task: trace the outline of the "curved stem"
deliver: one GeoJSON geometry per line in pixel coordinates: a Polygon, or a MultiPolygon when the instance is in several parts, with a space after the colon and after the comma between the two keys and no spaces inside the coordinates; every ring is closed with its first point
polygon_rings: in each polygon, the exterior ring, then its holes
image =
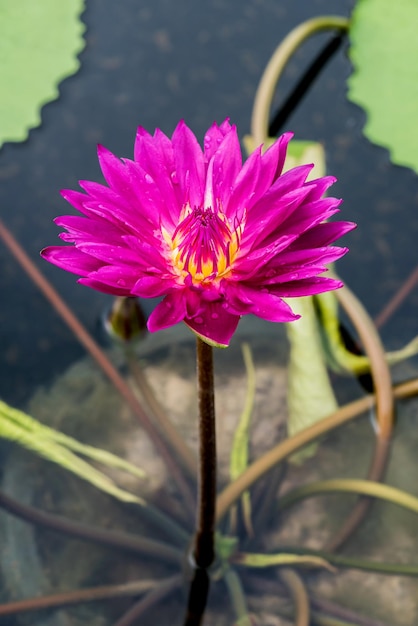
{"type": "Polygon", "coordinates": [[[105,353],[94,340],[49,282],[37,268],[0,219],[0,236],[4,243],[27,274],[37,286],[71,330],[80,342],[90,354],[125,400],[138,419],[140,423],[161,455],[178,487],[190,514],[194,511],[194,502],[190,487],[171,452],[132,391],[107,357],[105,353]]]}
{"type": "Polygon", "coordinates": [[[397,564],[373,561],[355,557],[349,557],[342,555],[337,555],[333,553],[321,550],[316,550],[298,546],[287,546],[276,546],[272,552],[295,554],[307,556],[313,556],[321,558],[325,560],[332,565],[343,568],[347,568],[383,574],[405,576],[418,577],[418,565],[402,564],[397,564]]]}
{"type": "MultiPolygon", "coordinates": [[[[267,472],[294,452],[324,434],[357,417],[362,413],[372,408],[375,403],[375,397],[370,395],[348,404],[340,408],[330,416],[296,434],[296,435],[278,444],[254,462],[233,482],[228,485],[219,495],[217,501],[216,520],[221,520],[227,512],[232,504],[238,500],[243,492],[267,472]]],[[[418,394],[418,378],[397,385],[393,388],[394,396],[398,399],[410,397],[418,394]]]]}
{"type": "Polygon", "coordinates": [[[110,600],[116,598],[135,596],[145,593],[160,583],[154,580],[144,580],[142,581],[136,581],[118,585],[110,585],[60,593],[18,601],[8,603],[0,605],[0,617],[8,616],[28,612],[56,608],[102,600],[110,600]]]}
{"type": "MultiPolygon", "coordinates": [[[[376,409],[378,430],[376,437],[372,461],[367,474],[367,479],[371,481],[380,481],[384,474],[389,456],[390,444],[394,422],[394,400],[390,372],[381,340],[372,319],[358,299],[346,285],[336,295],[355,327],[368,357],[376,396],[376,409]]],[[[328,551],[335,551],[344,544],[363,520],[372,502],[367,498],[360,498],[356,503],[342,526],[336,534],[325,546],[328,551]]]]}
{"type": "Polygon", "coordinates": [[[293,569],[281,569],[279,572],[280,579],[289,591],[292,597],[295,608],[295,626],[309,626],[310,622],[310,605],[306,587],[301,578],[293,569]]]}
{"type": "Polygon", "coordinates": [[[358,494],[380,499],[395,504],[413,512],[418,514],[418,498],[406,492],[391,486],[377,482],[359,479],[329,479],[331,480],[318,481],[295,489],[281,497],[280,504],[281,511],[297,501],[304,498],[329,493],[338,493],[342,492],[358,494]]]}
{"type": "Polygon", "coordinates": [[[384,348],[373,322],[361,303],[348,287],[344,287],[336,292],[336,296],[350,318],[356,329],[370,362],[371,372],[375,388],[378,429],[378,436],[385,440],[389,440],[392,434],[394,419],[394,404],[390,371],[386,360],[384,348]]]}
{"type": "Polygon", "coordinates": [[[255,98],[252,116],[251,127],[251,132],[256,146],[263,144],[268,136],[269,114],[272,100],[276,87],[278,81],[288,61],[303,42],[315,33],[326,30],[347,30],[349,23],[347,18],[336,16],[323,16],[308,20],[291,31],[278,47],[272,56],[264,72],[258,87],[255,98]]]}
{"type": "MultiPolygon", "coordinates": [[[[80,523],[71,521],[63,517],[44,512],[30,506],[22,504],[0,491],[0,508],[1,508],[27,522],[86,541],[128,551],[132,553],[150,556],[171,563],[181,563],[183,552],[177,548],[159,541],[109,530],[101,529],[80,523]]],[[[145,507],[148,518],[166,532],[170,534],[177,544],[185,546],[189,536],[179,527],[170,520],[157,511],[157,515],[152,515],[150,511],[145,507]]]]}

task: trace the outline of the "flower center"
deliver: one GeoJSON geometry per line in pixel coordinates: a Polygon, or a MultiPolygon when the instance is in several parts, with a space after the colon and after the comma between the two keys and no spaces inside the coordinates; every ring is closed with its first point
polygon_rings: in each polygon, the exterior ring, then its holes
{"type": "Polygon", "coordinates": [[[171,249],[171,257],[174,267],[180,271],[182,277],[190,276],[194,284],[209,283],[226,275],[230,270],[238,249],[242,230],[240,225],[232,229],[224,214],[211,208],[192,208],[187,204],[181,212],[179,224],[169,238],[163,233],[165,238],[171,249]]]}

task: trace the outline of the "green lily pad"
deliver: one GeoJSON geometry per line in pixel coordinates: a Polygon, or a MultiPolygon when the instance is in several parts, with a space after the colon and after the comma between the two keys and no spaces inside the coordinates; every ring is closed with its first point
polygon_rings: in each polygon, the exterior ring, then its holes
{"type": "Polygon", "coordinates": [[[40,110],[43,105],[58,97],[58,83],[66,77],[76,72],[80,65],[77,56],[84,46],[83,34],[85,29],[79,17],[84,8],[84,0],[0,0],[0,85],[1,89],[0,108],[0,146],[7,141],[21,141],[27,138],[30,129],[39,125],[41,121],[40,110]]]}
{"type": "Polygon", "coordinates": [[[414,0],[358,0],[354,9],[350,29],[351,44],[349,54],[355,69],[348,82],[348,98],[365,109],[367,113],[367,121],[363,131],[369,140],[388,149],[393,162],[399,165],[408,166],[418,172],[418,38],[417,34],[418,16],[418,2],[414,0]]]}

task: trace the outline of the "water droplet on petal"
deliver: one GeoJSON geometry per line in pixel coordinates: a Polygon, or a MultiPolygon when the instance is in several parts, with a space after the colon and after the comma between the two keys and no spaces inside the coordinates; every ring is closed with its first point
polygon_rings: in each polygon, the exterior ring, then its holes
{"type": "Polygon", "coordinates": [[[124,279],[118,279],[117,284],[123,287],[127,284],[126,283],[124,279]]]}
{"type": "Polygon", "coordinates": [[[194,322],[197,324],[202,324],[203,322],[203,318],[198,316],[194,318],[194,322]]]}
{"type": "Polygon", "coordinates": [[[175,171],[173,171],[170,176],[171,180],[173,184],[178,184],[177,172],[175,171]]]}
{"type": "Polygon", "coordinates": [[[145,181],[149,184],[152,184],[153,183],[153,179],[151,175],[147,173],[146,172],[144,179],[145,177],[145,181]]]}
{"type": "Polygon", "coordinates": [[[272,269],[271,269],[267,271],[266,276],[266,277],[271,278],[275,276],[276,276],[277,272],[276,270],[272,269]]]}
{"type": "Polygon", "coordinates": [[[214,320],[218,319],[219,317],[219,315],[218,314],[214,312],[214,313],[211,314],[211,318],[214,320]]]}

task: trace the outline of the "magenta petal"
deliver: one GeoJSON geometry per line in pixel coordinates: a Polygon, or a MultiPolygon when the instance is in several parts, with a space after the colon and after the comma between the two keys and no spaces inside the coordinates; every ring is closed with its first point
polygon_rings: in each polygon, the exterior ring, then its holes
{"type": "Polygon", "coordinates": [[[242,159],[240,145],[235,125],[233,126],[224,139],[212,158],[212,163],[213,191],[217,201],[216,208],[220,208],[227,207],[234,183],[242,166],[242,159]]]}
{"type": "Polygon", "coordinates": [[[173,288],[173,277],[163,277],[160,275],[144,275],[136,281],[134,286],[132,288],[132,293],[135,295],[146,298],[150,298],[159,297],[166,294],[173,288]]]}
{"type": "Polygon", "coordinates": [[[197,335],[212,345],[220,347],[227,347],[236,328],[240,319],[240,315],[231,313],[226,310],[221,302],[209,302],[193,317],[187,317],[184,321],[197,335]]]}
{"type": "Polygon", "coordinates": [[[341,281],[329,278],[319,276],[308,279],[281,284],[276,286],[269,286],[269,288],[281,297],[298,297],[314,295],[324,292],[341,288],[343,284],[341,281]]]}
{"type": "Polygon", "coordinates": [[[243,283],[225,286],[225,298],[231,310],[238,314],[252,314],[272,322],[288,322],[299,318],[300,316],[294,314],[289,305],[278,296],[265,289],[247,287],[243,283]]]}
{"type": "Polygon", "coordinates": [[[166,296],[162,302],[160,302],[151,314],[148,320],[147,325],[149,331],[154,332],[175,325],[184,319],[186,315],[186,299],[183,291],[176,291],[166,296]]]}
{"type": "Polygon", "coordinates": [[[219,126],[215,121],[213,124],[208,130],[205,135],[204,140],[204,154],[208,162],[210,160],[217,150],[222,142],[225,136],[232,128],[228,118],[219,126]]]}
{"type": "Polygon", "coordinates": [[[193,207],[202,205],[204,195],[205,181],[205,163],[202,150],[197,141],[196,137],[182,120],[176,128],[172,137],[172,142],[174,153],[174,160],[176,168],[176,174],[177,182],[182,190],[182,194],[185,203],[188,202],[193,207]]]}
{"type": "Polygon", "coordinates": [[[59,267],[65,270],[82,276],[86,276],[91,272],[95,271],[101,266],[101,262],[85,254],[72,246],[51,246],[42,250],[41,253],[42,258],[59,267]]]}

